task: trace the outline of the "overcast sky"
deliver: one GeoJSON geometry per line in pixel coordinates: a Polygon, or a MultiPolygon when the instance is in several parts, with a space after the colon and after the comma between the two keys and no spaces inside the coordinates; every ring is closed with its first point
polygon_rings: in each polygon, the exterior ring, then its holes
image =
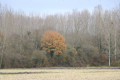
{"type": "Polygon", "coordinates": [[[118,6],[120,2],[120,0],[0,0],[0,1],[2,5],[2,6],[6,5],[11,8],[15,11],[22,11],[26,13],[27,14],[31,13],[38,14],[54,14],[58,13],[62,14],[67,12],[71,12],[73,9],[77,9],[79,11],[86,9],[88,9],[90,12],[93,11],[94,7],[100,4],[104,10],[107,9],[112,9],[118,6]]]}

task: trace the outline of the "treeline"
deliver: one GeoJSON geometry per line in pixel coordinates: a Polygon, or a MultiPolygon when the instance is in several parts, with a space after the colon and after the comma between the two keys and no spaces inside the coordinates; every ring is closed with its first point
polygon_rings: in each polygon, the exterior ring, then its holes
{"type": "Polygon", "coordinates": [[[59,66],[68,67],[93,66],[109,66],[107,65],[116,66],[120,66],[120,7],[116,7],[115,9],[111,10],[103,10],[101,6],[100,5],[96,7],[95,7],[93,12],[90,13],[88,10],[84,10],[80,12],[74,9],[72,13],[66,13],[63,15],[58,14],[54,15],[48,15],[40,17],[41,16],[34,16],[32,15],[28,16],[21,12],[14,12],[13,10],[3,6],[0,6],[0,68],[22,68],[43,67],[57,67],[59,66]],[[41,48],[41,40],[42,36],[47,30],[51,30],[55,31],[59,33],[65,37],[65,44],[67,45],[67,49],[60,54],[59,55],[55,55],[51,58],[47,52],[41,48]]]}

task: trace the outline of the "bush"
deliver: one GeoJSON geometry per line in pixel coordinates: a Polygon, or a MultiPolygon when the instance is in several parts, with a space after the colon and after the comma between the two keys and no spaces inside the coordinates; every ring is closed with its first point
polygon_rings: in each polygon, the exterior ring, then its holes
{"type": "Polygon", "coordinates": [[[47,66],[48,62],[48,60],[44,52],[43,52],[39,50],[35,50],[32,55],[33,67],[43,67],[47,66]]]}
{"type": "Polygon", "coordinates": [[[120,60],[112,62],[112,66],[115,66],[120,67],[120,60]]]}

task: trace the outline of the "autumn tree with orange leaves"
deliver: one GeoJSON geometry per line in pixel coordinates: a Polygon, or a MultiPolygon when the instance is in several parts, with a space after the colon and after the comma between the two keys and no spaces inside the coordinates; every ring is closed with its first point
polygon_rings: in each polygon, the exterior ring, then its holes
{"type": "Polygon", "coordinates": [[[43,50],[48,51],[46,52],[50,53],[51,57],[55,54],[61,54],[63,50],[64,51],[66,48],[65,39],[62,35],[57,32],[53,31],[46,31],[43,36],[41,40],[42,44],[41,42],[41,48],[42,46],[43,50]]]}

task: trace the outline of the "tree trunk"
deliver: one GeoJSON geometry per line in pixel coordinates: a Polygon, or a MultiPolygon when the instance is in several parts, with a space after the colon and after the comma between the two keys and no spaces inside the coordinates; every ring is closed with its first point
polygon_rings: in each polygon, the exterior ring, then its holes
{"type": "Polygon", "coordinates": [[[116,59],[116,53],[117,55],[116,50],[116,25],[115,27],[115,53],[114,51],[115,57],[115,61],[116,59]]]}
{"type": "Polygon", "coordinates": [[[111,55],[110,57],[111,53],[111,34],[109,32],[109,66],[111,66],[111,55]]]}
{"type": "Polygon", "coordinates": [[[4,54],[4,49],[3,51],[4,47],[4,42],[3,42],[1,55],[0,66],[1,69],[2,67],[3,58],[4,54]]]}

